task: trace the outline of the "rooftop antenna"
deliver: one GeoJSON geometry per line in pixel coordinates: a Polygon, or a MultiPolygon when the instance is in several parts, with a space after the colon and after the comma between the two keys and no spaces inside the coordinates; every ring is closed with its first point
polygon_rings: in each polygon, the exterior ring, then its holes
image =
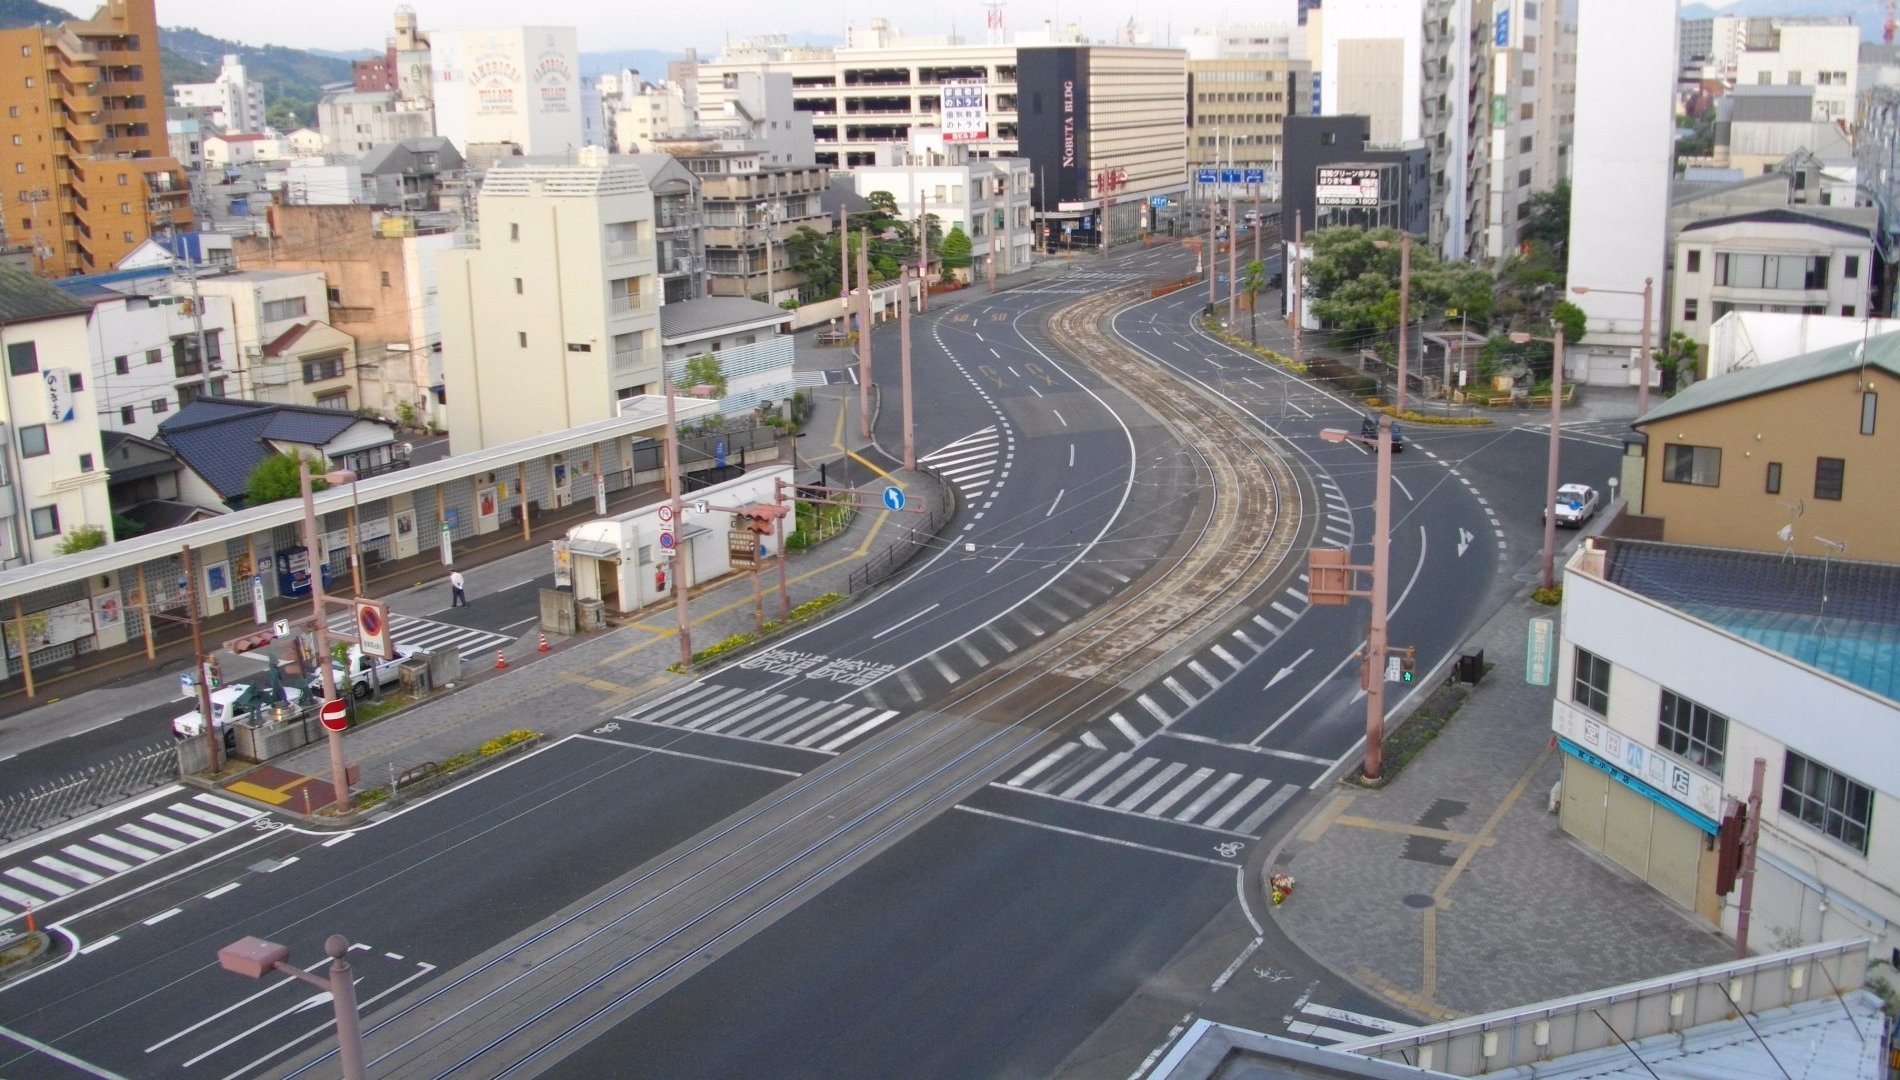
{"type": "Polygon", "coordinates": [[[1004,8],[1006,0],[984,0],[988,43],[992,45],[1004,44],[1005,28],[1005,19],[1004,8]]]}
{"type": "Polygon", "coordinates": [[[1779,505],[1790,512],[1790,520],[1776,532],[1776,537],[1784,543],[1783,561],[1794,554],[1795,524],[1805,511],[1804,500],[1797,499],[1793,502],[1780,502],[1779,505]]]}
{"type": "Polygon", "coordinates": [[[1825,634],[1825,612],[1828,599],[1828,576],[1831,559],[1843,555],[1847,549],[1846,542],[1833,540],[1816,535],[1814,539],[1824,547],[1822,584],[1821,591],[1821,607],[1817,619],[1817,629],[1825,634]]]}

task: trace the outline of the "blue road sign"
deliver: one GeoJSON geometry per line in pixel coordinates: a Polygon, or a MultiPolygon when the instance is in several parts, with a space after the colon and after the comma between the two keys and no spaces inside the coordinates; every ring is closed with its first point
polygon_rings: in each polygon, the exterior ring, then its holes
{"type": "Polygon", "coordinates": [[[1223,183],[1241,183],[1243,175],[1242,171],[1238,169],[1222,169],[1220,172],[1220,181],[1223,183]]]}
{"type": "Polygon", "coordinates": [[[1264,169],[1255,168],[1244,169],[1244,182],[1251,184],[1264,183],[1265,179],[1265,174],[1264,169]]]}
{"type": "Polygon", "coordinates": [[[1169,205],[1169,200],[1167,196],[1150,196],[1150,206],[1153,208],[1164,208],[1169,205]]]}
{"type": "Polygon", "coordinates": [[[674,534],[670,531],[664,531],[660,533],[659,542],[660,547],[665,550],[670,550],[674,547],[675,541],[674,534]]]}
{"type": "Polygon", "coordinates": [[[901,488],[894,486],[889,486],[883,490],[883,502],[887,509],[894,511],[898,511],[904,508],[906,501],[905,495],[901,488]]]}
{"type": "Polygon", "coordinates": [[[1201,169],[1197,171],[1197,182],[1202,183],[1212,183],[1216,182],[1216,174],[1215,170],[1209,169],[1201,169]]]}
{"type": "Polygon", "coordinates": [[[1508,47],[1510,35],[1510,13],[1508,7],[1496,11],[1494,29],[1494,47],[1501,48],[1508,47]]]}

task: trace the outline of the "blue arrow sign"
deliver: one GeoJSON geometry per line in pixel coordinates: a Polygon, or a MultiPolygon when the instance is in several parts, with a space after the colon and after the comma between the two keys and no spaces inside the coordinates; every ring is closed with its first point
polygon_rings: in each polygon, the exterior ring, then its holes
{"type": "Polygon", "coordinates": [[[1220,173],[1220,181],[1223,183],[1241,183],[1243,174],[1240,169],[1222,169],[1220,173]]]}
{"type": "Polygon", "coordinates": [[[884,488],[883,495],[883,502],[887,509],[894,511],[898,511],[904,508],[906,501],[905,495],[901,488],[894,486],[884,488]]]}
{"type": "Polygon", "coordinates": [[[1212,183],[1216,182],[1216,174],[1215,170],[1209,169],[1202,169],[1197,171],[1197,182],[1202,183],[1212,183]]]}
{"type": "Polygon", "coordinates": [[[1265,176],[1264,169],[1254,168],[1244,170],[1244,182],[1249,184],[1264,183],[1265,176]]]}

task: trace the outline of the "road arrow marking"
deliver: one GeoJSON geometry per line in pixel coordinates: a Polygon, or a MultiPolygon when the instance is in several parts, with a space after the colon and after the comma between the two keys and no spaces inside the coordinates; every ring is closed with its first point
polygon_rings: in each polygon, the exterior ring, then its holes
{"type": "Polygon", "coordinates": [[[1465,554],[1471,542],[1474,538],[1474,534],[1466,530],[1461,527],[1458,531],[1459,538],[1457,546],[1457,554],[1460,558],[1465,554]]]}
{"type": "Polygon", "coordinates": [[[1279,669],[1267,683],[1265,688],[1269,689],[1288,675],[1305,659],[1315,650],[1309,648],[1291,663],[1279,669]]]}

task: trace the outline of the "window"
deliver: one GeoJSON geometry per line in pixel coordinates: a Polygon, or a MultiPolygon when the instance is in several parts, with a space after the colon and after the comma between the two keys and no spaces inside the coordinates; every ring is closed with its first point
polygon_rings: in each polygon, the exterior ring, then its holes
{"type": "Polygon", "coordinates": [[[520,241],[520,227],[519,223],[510,223],[509,228],[509,239],[512,241],[520,241]]]}
{"type": "Polygon", "coordinates": [[[1721,459],[1721,448],[1668,444],[1665,448],[1663,467],[1663,480],[1667,482],[1692,484],[1704,486],[1719,486],[1721,459]]]}
{"type": "Polygon", "coordinates": [[[1863,854],[1867,852],[1873,797],[1872,789],[1790,750],[1786,754],[1782,784],[1781,810],[1863,854]]]}
{"type": "Polygon", "coordinates": [[[1517,184],[1521,187],[1526,187],[1530,185],[1532,181],[1532,170],[1528,169],[1524,169],[1519,172],[1517,184]]]}
{"type": "Polygon", "coordinates": [[[1657,742],[1661,748],[1711,772],[1718,777],[1722,776],[1726,742],[1727,718],[1693,701],[1666,690],[1662,694],[1657,742]]]}
{"type": "Polygon", "coordinates": [[[1530,120],[1534,119],[1534,103],[1523,103],[1520,109],[1520,120],[1530,120]]]}
{"type": "Polygon", "coordinates": [[[1575,651],[1575,668],[1573,682],[1572,701],[1599,715],[1607,715],[1607,707],[1611,668],[1608,661],[1577,647],[1575,651]]]}
{"type": "Polygon", "coordinates": [[[342,300],[340,290],[336,288],[330,288],[326,290],[326,297],[329,304],[336,306],[342,306],[342,300]]]}
{"type": "Polygon", "coordinates": [[[7,345],[8,362],[10,374],[14,376],[29,375],[38,371],[36,342],[20,342],[7,345]]]}
{"type": "Polygon", "coordinates": [[[1765,491],[1769,494],[1777,494],[1781,493],[1782,477],[1782,462],[1768,462],[1766,469],[1766,476],[1765,491]]]}
{"type": "Polygon", "coordinates": [[[1875,429],[1878,393],[1870,391],[1863,393],[1861,412],[1860,433],[1869,436],[1875,434],[1875,429]]]}
{"type": "Polygon", "coordinates": [[[95,470],[94,455],[90,453],[84,453],[79,456],[79,471],[83,473],[89,473],[95,470]]]}
{"type": "Polygon", "coordinates": [[[1701,251],[1698,249],[1691,249],[1686,254],[1686,272],[1691,273],[1699,273],[1701,266],[1701,251]]]}
{"type": "Polygon", "coordinates": [[[1715,284],[1719,286],[1748,289],[1791,290],[1819,290],[1827,288],[1829,259],[1823,256],[1731,254],[1717,253],[1715,269],[1715,284]]]}
{"type": "Polygon", "coordinates": [[[1860,264],[1860,258],[1854,255],[1844,256],[1843,265],[1843,277],[1847,280],[1855,280],[1859,278],[1860,264]]]}
{"type": "Polygon", "coordinates": [[[73,372],[68,374],[68,387],[70,392],[79,393],[84,391],[84,382],[83,375],[77,372],[73,372]]]}
{"type": "Polygon", "coordinates": [[[380,274],[380,282],[381,286],[386,288],[391,285],[391,279],[388,271],[382,271],[380,274]]]}
{"type": "Polygon", "coordinates": [[[1692,322],[1697,321],[1699,309],[1699,300],[1694,298],[1689,298],[1684,300],[1683,320],[1686,322],[1692,322]]]}
{"type": "Polygon", "coordinates": [[[60,533],[58,506],[35,507],[31,511],[31,525],[33,537],[37,539],[53,537],[60,533]]]}
{"type": "Polygon", "coordinates": [[[130,405],[120,407],[120,419],[121,423],[128,426],[135,423],[136,411],[135,407],[130,405]]]}
{"type": "Polygon", "coordinates": [[[28,458],[46,455],[49,451],[46,426],[42,424],[21,426],[19,433],[21,453],[22,458],[28,458]]]}
{"type": "Polygon", "coordinates": [[[124,355],[114,356],[113,367],[115,374],[123,376],[129,374],[129,358],[124,355]]]}
{"type": "Polygon", "coordinates": [[[1814,497],[1819,500],[1840,501],[1843,495],[1845,460],[1840,458],[1819,457],[1816,463],[1814,497]]]}
{"type": "Polygon", "coordinates": [[[146,351],[145,362],[148,364],[156,364],[161,362],[163,354],[161,349],[153,348],[146,351]]]}
{"type": "Polygon", "coordinates": [[[269,323],[304,316],[307,312],[307,304],[304,297],[298,296],[278,300],[266,301],[263,305],[263,321],[269,323]]]}
{"type": "Polygon", "coordinates": [[[24,174],[27,170],[24,162],[16,163],[16,173],[24,174]]]}
{"type": "Polygon", "coordinates": [[[1519,153],[1531,153],[1534,147],[1534,136],[1524,136],[1520,138],[1519,153]]]}
{"type": "Polygon", "coordinates": [[[315,396],[316,407],[346,411],[349,410],[349,392],[347,388],[315,396]]]}
{"type": "Polygon", "coordinates": [[[1856,309],[1855,305],[1842,305],[1840,313],[1841,316],[1851,318],[1856,316],[1856,309]]]}
{"type": "Polygon", "coordinates": [[[520,295],[524,293],[524,284],[522,278],[517,277],[513,279],[515,294],[520,295]]]}
{"type": "Polygon", "coordinates": [[[528,345],[527,335],[525,331],[520,331],[518,334],[518,346],[525,349],[528,345]]]}
{"type": "Polygon", "coordinates": [[[306,384],[343,377],[344,371],[344,354],[340,352],[306,357],[302,360],[302,379],[306,384]]]}

